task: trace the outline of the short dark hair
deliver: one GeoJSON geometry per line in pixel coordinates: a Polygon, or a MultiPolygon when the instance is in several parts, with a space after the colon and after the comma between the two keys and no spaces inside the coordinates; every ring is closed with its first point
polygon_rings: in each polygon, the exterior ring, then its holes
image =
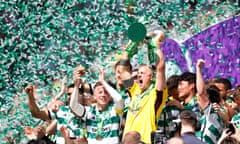
{"type": "Polygon", "coordinates": [[[36,140],[32,140],[28,141],[28,143],[26,144],[54,144],[56,143],[52,141],[46,136],[43,137],[36,140]]]}
{"type": "Polygon", "coordinates": [[[73,83],[69,85],[68,84],[67,88],[74,88],[74,84],[73,83]]]}
{"type": "Polygon", "coordinates": [[[181,77],[177,75],[174,75],[170,76],[167,80],[167,86],[169,90],[171,90],[175,88],[178,88],[178,83],[180,78],[181,77]]]}
{"type": "Polygon", "coordinates": [[[189,72],[185,72],[181,75],[180,76],[179,80],[182,81],[189,81],[187,82],[192,83],[196,84],[196,74],[194,73],[189,72]]]}
{"type": "Polygon", "coordinates": [[[220,83],[224,84],[224,85],[226,89],[227,90],[228,90],[232,89],[232,85],[230,81],[231,80],[229,80],[226,78],[217,78],[217,80],[216,78],[214,82],[216,83],[220,83]]]}
{"type": "MultiPolygon", "coordinates": [[[[94,90],[97,86],[103,86],[103,84],[99,81],[97,81],[94,86],[94,90]]],[[[116,89],[116,87],[111,81],[107,81],[108,84],[115,89],[116,89]]]]}
{"type": "MultiPolygon", "coordinates": [[[[115,63],[114,68],[115,71],[117,67],[117,66],[121,65],[121,61],[120,63],[121,60],[119,60],[115,63]]],[[[123,66],[128,66],[130,71],[132,71],[132,66],[130,62],[126,65],[123,66]]]]}
{"type": "Polygon", "coordinates": [[[196,115],[193,111],[189,110],[184,110],[180,113],[180,117],[181,121],[183,119],[193,120],[197,120],[197,116],[196,115]]]}
{"type": "Polygon", "coordinates": [[[235,97],[236,96],[240,96],[240,85],[236,86],[233,92],[233,96],[235,97]]]}
{"type": "Polygon", "coordinates": [[[94,89],[98,86],[103,86],[103,84],[99,81],[95,83],[94,88],[94,89]]]}
{"type": "Polygon", "coordinates": [[[197,92],[196,83],[196,74],[191,72],[185,72],[181,75],[180,76],[179,81],[186,81],[191,84],[194,84],[194,91],[197,92]]]}
{"type": "Polygon", "coordinates": [[[190,125],[195,128],[196,126],[197,121],[197,117],[195,113],[190,110],[183,110],[180,114],[180,118],[182,122],[188,123],[190,125]]]}

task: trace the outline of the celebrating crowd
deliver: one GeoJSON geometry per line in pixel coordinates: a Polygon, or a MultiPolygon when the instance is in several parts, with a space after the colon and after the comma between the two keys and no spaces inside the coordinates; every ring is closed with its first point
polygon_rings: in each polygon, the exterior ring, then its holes
{"type": "Polygon", "coordinates": [[[196,73],[185,72],[180,75],[173,75],[167,79],[165,77],[165,60],[160,45],[164,38],[164,34],[160,31],[154,31],[152,35],[141,42],[130,42],[123,51],[121,59],[115,64],[114,70],[116,82],[115,84],[105,79],[104,72],[104,68],[98,65],[99,73],[99,78],[96,83],[88,83],[81,77],[87,74],[84,67],[78,66],[73,73],[73,79],[74,83],[68,86],[66,90],[63,84],[61,93],[56,98],[49,102],[48,106],[42,109],[36,104],[34,96],[34,85],[29,85],[24,89],[28,96],[28,106],[33,117],[41,119],[43,122],[37,127],[25,127],[25,134],[29,139],[29,144],[43,142],[47,143],[68,144],[136,144],[144,143],[146,144],[169,143],[200,144],[205,143],[210,144],[239,143],[240,130],[240,118],[238,113],[240,109],[240,85],[232,89],[231,82],[225,78],[213,78],[206,81],[203,78],[202,69],[204,66],[204,60],[199,59],[196,65],[196,73]],[[154,53],[149,59],[153,62],[155,61],[154,65],[142,64],[137,68],[137,73],[133,70],[129,59],[136,54],[138,46],[143,43],[148,46],[148,52],[153,51],[154,53]],[[67,90],[68,97],[66,102],[59,99],[67,90]]]}

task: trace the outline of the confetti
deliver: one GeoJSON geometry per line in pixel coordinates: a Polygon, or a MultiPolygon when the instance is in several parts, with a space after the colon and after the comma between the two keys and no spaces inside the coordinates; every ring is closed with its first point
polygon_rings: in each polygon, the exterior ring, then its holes
{"type": "MultiPolygon", "coordinates": [[[[22,91],[26,85],[31,83],[36,84],[42,93],[40,99],[41,106],[46,105],[50,98],[56,94],[58,90],[54,90],[53,85],[54,80],[66,76],[70,79],[68,84],[72,83],[72,72],[77,65],[84,65],[88,71],[89,76],[84,77],[88,82],[95,82],[98,75],[92,67],[96,64],[101,64],[106,68],[107,76],[112,80],[113,68],[112,64],[116,61],[117,54],[119,55],[123,47],[128,41],[127,30],[130,25],[137,22],[141,18],[145,18],[144,23],[148,32],[157,28],[163,31],[166,37],[181,43],[201,32],[213,25],[239,14],[240,9],[237,3],[231,2],[220,2],[216,0],[207,3],[203,0],[199,0],[196,4],[179,1],[165,0],[152,1],[138,0],[115,1],[113,0],[102,1],[104,0],[87,1],[83,0],[54,1],[29,1],[1,0],[0,5],[0,58],[1,56],[0,69],[1,74],[0,81],[0,124],[4,123],[0,130],[3,131],[0,135],[0,139],[7,143],[10,141],[17,143],[26,143],[26,138],[22,132],[25,125],[36,126],[39,122],[39,120],[32,118],[26,104],[26,94],[22,91]],[[16,100],[19,105],[16,105],[16,100]]],[[[226,52],[222,49],[227,45],[223,45],[209,34],[209,38],[198,43],[192,43],[192,47],[188,49],[191,55],[195,55],[194,50],[200,51],[208,44],[209,57],[213,57],[215,48],[221,51],[221,58],[226,58],[225,64],[227,61],[226,52]]],[[[175,56],[174,53],[187,51],[170,40],[164,44],[167,46],[177,46],[178,50],[169,47],[169,51],[163,50],[167,54],[167,58],[180,60],[168,62],[175,67],[173,68],[169,67],[172,73],[180,73],[179,66],[184,69],[188,69],[184,55],[175,56]]],[[[237,32],[230,29],[228,25],[224,25],[218,29],[225,27],[229,29],[227,37],[232,42],[227,46],[231,47],[240,45],[233,45],[238,41],[232,37],[238,34],[239,39],[239,20],[235,25],[231,25],[237,32]]],[[[138,56],[133,57],[132,62],[135,67],[140,63],[144,63],[146,59],[146,45],[139,46],[138,56]]],[[[236,66],[238,69],[234,71],[240,71],[239,59],[236,59],[226,66],[236,66]]],[[[232,55],[240,54],[239,49],[232,50],[232,55]]],[[[236,77],[240,77],[235,73],[228,78],[236,77]]],[[[225,63],[219,59],[218,57],[217,62],[225,63]]],[[[215,71],[219,76],[222,72],[215,71]]],[[[221,38],[225,33],[220,33],[221,38]]],[[[188,61],[194,64],[195,61],[188,61]]],[[[218,63],[212,63],[213,66],[218,63]]],[[[225,66],[220,65],[222,69],[225,66]]]]}

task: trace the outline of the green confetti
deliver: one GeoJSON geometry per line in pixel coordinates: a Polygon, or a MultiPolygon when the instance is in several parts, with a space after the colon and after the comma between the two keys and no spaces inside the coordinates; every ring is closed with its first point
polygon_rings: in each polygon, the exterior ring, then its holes
{"type": "MultiPolygon", "coordinates": [[[[6,137],[16,143],[26,143],[26,138],[22,132],[25,125],[35,126],[39,124],[39,120],[32,118],[26,104],[26,96],[23,91],[24,87],[28,84],[37,84],[42,92],[42,106],[46,105],[49,100],[57,93],[57,90],[53,90],[53,80],[66,76],[69,76],[69,83],[72,83],[72,72],[77,65],[84,65],[88,71],[89,76],[84,79],[90,82],[95,82],[98,77],[98,72],[91,73],[91,69],[94,64],[100,64],[107,68],[107,75],[112,80],[113,68],[110,63],[116,61],[116,54],[120,54],[123,47],[128,42],[127,31],[128,27],[142,18],[146,19],[146,28],[153,23],[156,23],[164,32],[166,36],[181,41],[201,31],[205,28],[239,13],[240,9],[236,2],[214,2],[211,6],[211,10],[206,8],[206,4],[204,0],[199,0],[193,9],[189,3],[182,3],[179,1],[168,1],[164,2],[155,0],[151,1],[135,0],[119,1],[109,0],[105,1],[101,0],[93,1],[78,0],[58,1],[28,1],[2,0],[0,3],[0,40],[1,44],[0,49],[0,70],[1,74],[0,81],[0,123],[6,123],[0,129],[1,130],[0,139],[7,143],[6,137]],[[15,105],[16,99],[20,105],[15,105]]],[[[138,56],[133,59],[134,63],[144,63],[143,58],[146,52],[146,46],[139,46],[138,56]]]]}

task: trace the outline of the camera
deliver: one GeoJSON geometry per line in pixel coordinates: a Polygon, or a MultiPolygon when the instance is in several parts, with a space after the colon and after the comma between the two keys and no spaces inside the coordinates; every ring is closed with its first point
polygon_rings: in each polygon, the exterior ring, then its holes
{"type": "Polygon", "coordinates": [[[158,130],[151,132],[151,144],[167,144],[167,140],[168,138],[165,133],[161,130],[158,130]]]}
{"type": "Polygon", "coordinates": [[[181,120],[178,118],[173,120],[169,123],[169,131],[168,129],[169,133],[169,138],[174,137],[176,133],[180,133],[181,127],[181,120]]]}
{"type": "Polygon", "coordinates": [[[180,133],[181,125],[181,120],[178,118],[177,118],[173,120],[168,123],[162,128],[158,128],[158,130],[152,132],[151,135],[151,144],[166,144],[168,139],[175,136],[176,133],[180,133]]]}

